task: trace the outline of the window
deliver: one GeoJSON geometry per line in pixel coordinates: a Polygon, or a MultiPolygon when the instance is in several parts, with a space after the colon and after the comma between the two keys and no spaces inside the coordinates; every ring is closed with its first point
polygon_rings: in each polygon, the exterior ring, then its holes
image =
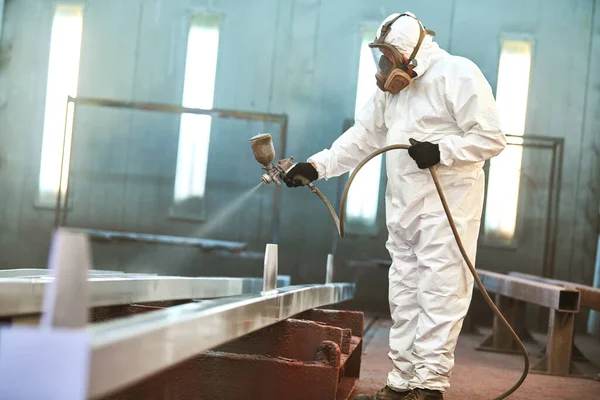
{"type": "MultiPolygon", "coordinates": [[[[183,97],[182,106],[192,108],[212,109],[213,105],[218,53],[220,18],[214,15],[199,14],[192,18],[188,39],[185,72],[183,97]]],[[[209,144],[211,127],[211,117],[206,115],[184,114],[181,118],[174,195],[175,203],[180,203],[203,199],[205,192],[209,144]]]]}
{"type": "Polygon", "coordinates": [[[44,204],[52,204],[56,201],[61,179],[61,164],[64,160],[62,179],[62,192],[66,189],[69,164],[69,156],[71,140],[71,132],[73,120],[73,110],[71,106],[67,116],[67,96],[76,96],[77,92],[82,31],[83,19],[83,6],[76,4],[58,4],[55,9],[51,33],[48,72],[46,93],[41,162],[39,180],[39,203],[44,204]]]}
{"type": "MultiPolygon", "coordinates": [[[[381,174],[381,169],[382,157],[378,156],[366,164],[356,176],[348,194],[347,205],[347,217],[350,222],[357,222],[366,227],[372,227],[375,225],[378,208],[381,174]]],[[[358,82],[356,98],[355,114],[361,111],[371,97],[374,91],[374,85],[376,70],[372,52],[368,45],[376,36],[376,29],[363,29],[359,66],[358,82]]]]}
{"type": "MultiPolygon", "coordinates": [[[[499,65],[496,99],[504,132],[507,134],[523,136],[525,128],[531,63],[532,45],[531,41],[515,40],[504,40],[502,44],[499,65]]],[[[508,146],[498,157],[491,159],[485,221],[485,234],[499,239],[505,243],[511,243],[514,237],[516,224],[520,178],[522,155],[522,146],[508,146]]]]}

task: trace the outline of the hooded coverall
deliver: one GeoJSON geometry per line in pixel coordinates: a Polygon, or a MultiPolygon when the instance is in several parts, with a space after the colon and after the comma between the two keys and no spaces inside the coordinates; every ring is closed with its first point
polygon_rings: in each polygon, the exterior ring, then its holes
{"type": "MultiPolygon", "coordinates": [[[[409,138],[439,144],[440,162],[436,168],[460,235],[470,258],[474,263],[484,196],[483,162],[500,153],[507,143],[501,129],[497,107],[489,84],[478,67],[470,60],[448,54],[427,35],[416,57],[418,64],[414,71],[419,75],[407,88],[395,95],[377,90],[364,109],[356,115],[355,125],[336,140],[331,147],[312,156],[308,161],[315,165],[321,180],[345,174],[376,149],[393,144],[409,144],[409,138]]],[[[392,260],[389,276],[389,302],[393,324],[389,335],[390,356],[394,368],[388,375],[387,386],[398,391],[420,388],[444,392],[449,386],[449,377],[454,364],[454,352],[463,321],[471,301],[473,278],[465,265],[454,239],[429,171],[419,169],[406,150],[397,150],[386,153],[387,186],[386,193],[386,222],[389,233],[386,245],[392,260]]],[[[419,39],[419,23],[412,18],[399,18],[385,40],[396,47],[408,57],[419,39]]]]}

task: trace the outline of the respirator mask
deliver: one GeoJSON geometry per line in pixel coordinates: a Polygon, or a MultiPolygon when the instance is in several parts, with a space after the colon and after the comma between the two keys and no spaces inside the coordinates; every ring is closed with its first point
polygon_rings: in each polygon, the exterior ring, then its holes
{"type": "Polygon", "coordinates": [[[397,94],[411,83],[416,74],[413,70],[417,65],[417,61],[415,58],[426,35],[435,36],[435,32],[425,29],[419,20],[417,20],[420,31],[420,35],[417,43],[410,57],[406,58],[394,45],[385,42],[387,35],[391,32],[392,26],[398,19],[405,16],[417,19],[411,14],[401,14],[383,25],[380,35],[374,42],[368,45],[372,49],[377,65],[377,71],[376,75],[377,85],[382,91],[397,94]]]}

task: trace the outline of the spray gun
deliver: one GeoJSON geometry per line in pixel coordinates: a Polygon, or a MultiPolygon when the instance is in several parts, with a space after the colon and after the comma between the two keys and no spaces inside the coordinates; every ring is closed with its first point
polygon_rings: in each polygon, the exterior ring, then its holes
{"type": "MultiPolygon", "coordinates": [[[[280,160],[273,164],[275,157],[275,151],[271,135],[266,133],[255,136],[250,139],[251,147],[255,158],[263,167],[266,172],[261,178],[262,182],[266,184],[274,182],[277,186],[281,185],[281,181],[286,179],[288,173],[297,163],[293,163],[293,157],[285,158],[280,160]]],[[[315,185],[306,178],[296,174],[295,179],[300,179],[305,187],[306,186],[322,200],[327,207],[340,234],[340,224],[339,219],[333,207],[329,201],[315,185]]]]}

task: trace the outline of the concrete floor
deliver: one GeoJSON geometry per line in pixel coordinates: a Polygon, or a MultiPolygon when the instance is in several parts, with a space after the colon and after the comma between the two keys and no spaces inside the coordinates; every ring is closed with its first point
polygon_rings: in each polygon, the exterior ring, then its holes
{"type": "MultiPolygon", "coordinates": [[[[522,363],[521,356],[482,352],[473,349],[483,340],[484,335],[466,334],[460,337],[456,353],[456,362],[451,381],[451,387],[445,395],[445,400],[489,400],[499,395],[515,383],[521,373],[522,363]]],[[[559,377],[536,374],[530,374],[521,388],[509,398],[513,400],[540,400],[545,399],[560,400],[564,399],[591,400],[600,400],[600,381],[582,378],[559,377]]],[[[361,379],[355,394],[370,393],[376,391],[385,384],[387,373],[391,367],[391,362],[387,359],[389,329],[392,321],[384,319],[376,321],[365,336],[365,346],[362,360],[361,379]]],[[[600,344],[592,339],[583,339],[576,342],[592,363],[578,363],[577,365],[587,373],[596,375],[600,370],[600,344]]],[[[534,349],[533,354],[538,354],[534,349]]]]}

